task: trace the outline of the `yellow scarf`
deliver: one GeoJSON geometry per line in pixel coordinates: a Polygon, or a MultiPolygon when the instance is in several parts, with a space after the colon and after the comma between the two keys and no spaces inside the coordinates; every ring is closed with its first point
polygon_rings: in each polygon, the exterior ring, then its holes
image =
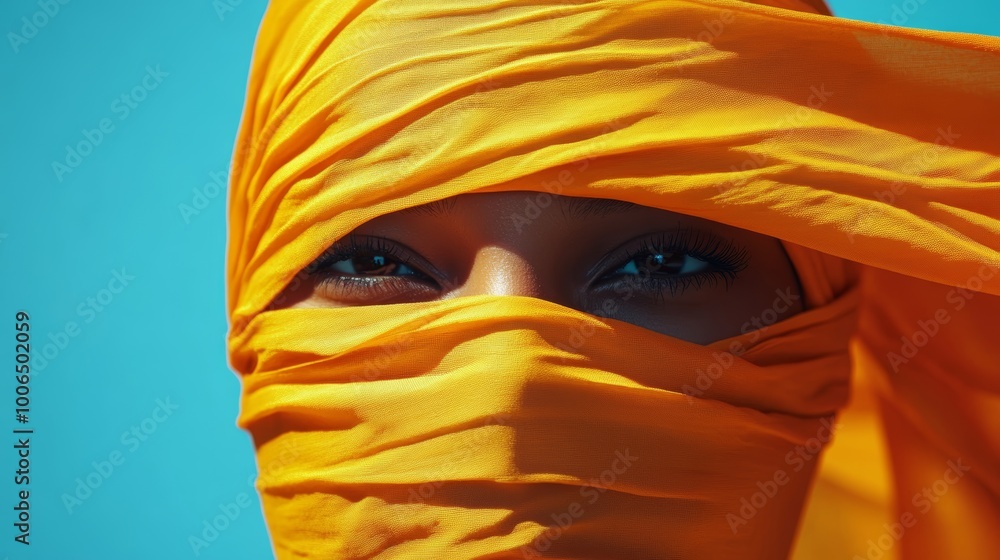
{"type": "Polygon", "coordinates": [[[718,0],[272,1],[259,32],[232,170],[227,274],[230,364],[244,379],[240,423],[255,439],[265,515],[278,558],[785,558],[792,551],[801,558],[987,558],[1000,547],[1000,384],[995,354],[1000,301],[1000,139],[994,122],[1000,103],[1000,40],[980,36],[905,29],[831,18],[819,3],[718,0]],[[513,190],[618,199],[706,218],[783,239],[803,284],[810,309],[784,322],[701,347],[615,320],[613,312],[594,316],[532,298],[481,296],[423,303],[330,309],[268,309],[275,296],[329,244],[375,216],[464,193],[513,190]],[[838,421],[832,417],[847,404],[852,362],[860,390],[838,421]]]}

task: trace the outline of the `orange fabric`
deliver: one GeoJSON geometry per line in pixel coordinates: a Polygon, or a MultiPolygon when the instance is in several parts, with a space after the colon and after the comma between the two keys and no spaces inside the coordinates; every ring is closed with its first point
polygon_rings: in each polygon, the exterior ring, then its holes
{"type": "Polygon", "coordinates": [[[992,116],[1000,105],[1000,40],[972,35],[913,30],[832,18],[796,1],[777,7],[730,0],[486,0],[479,2],[272,1],[259,32],[232,172],[227,276],[230,362],[244,380],[240,425],[253,434],[261,474],[258,483],[277,558],[784,558],[791,551],[801,558],[987,558],[1000,547],[1000,436],[995,324],[1000,308],[1000,143],[992,116]],[[792,318],[706,347],[686,343],[614,319],[614,313],[587,314],[530,298],[481,296],[436,302],[333,309],[268,309],[269,302],[328,245],[374,216],[463,193],[510,190],[619,199],[714,220],[781,238],[799,274],[810,309],[792,318]],[[852,362],[859,389],[846,410],[852,362]],[[837,442],[820,454],[833,429],[837,442]]]}

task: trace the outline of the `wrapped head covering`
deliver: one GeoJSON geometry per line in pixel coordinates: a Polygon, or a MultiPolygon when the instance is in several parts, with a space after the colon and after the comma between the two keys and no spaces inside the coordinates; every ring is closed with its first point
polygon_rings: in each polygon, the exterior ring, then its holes
{"type": "Polygon", "coordinates": [[[1000,547],[1000,433],[995,321],[1000,311],[1000,141],[993,117],[1000,106],[1000,41],[974,35],[913,30],[831,18],[822,2],[710,0],[502,0],[423,2],[408,0],[272,0],[259,32],[231,175],[227,274],[230,362],[244,382],[239,424],[255,438],[263,509],[278,558],[479,559],[548,558],[786,558],[791,552],[809,558],[983,558],[1000,547]],[[428,302],[325,309],[277,309],[270,302],[335,240],[376,216],[464,193],[514,191],[623,200],[725,223],[782,239],[802,282],[809,309],[793,317],[710,345],[696,345],[616,320],[613,306],[587,313],[529,297],[483,295],[428,302]],[[849,401],[852,370],[861,390],[849,401]]]}

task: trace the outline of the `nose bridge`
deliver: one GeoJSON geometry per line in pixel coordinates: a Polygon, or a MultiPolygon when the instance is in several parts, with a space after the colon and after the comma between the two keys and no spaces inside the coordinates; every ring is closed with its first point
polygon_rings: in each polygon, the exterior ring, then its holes
{"type": "Polygon", "coordinates": [[[538,268],[522,255],[511,249],[495,246],[488,246],[479,250],[476,255],[468,278],[462,290],[465,295],[517,295],[535,297],[543,297],[542,280],[538,268]]]}

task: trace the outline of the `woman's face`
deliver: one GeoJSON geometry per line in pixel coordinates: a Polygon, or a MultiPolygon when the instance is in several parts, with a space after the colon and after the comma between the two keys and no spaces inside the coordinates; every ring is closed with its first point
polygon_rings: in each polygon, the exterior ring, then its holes
{"type": "Polygon", "coordinates": [[[707,220],[616,200],[558,196],[526,191],[466,194],[374,218],[340,240],[305,269],[273,303],[273,307],[337,307],[427,301],[482,294],[531,296],[579,310],[632,323],[679,339],[705,344],[763,327],[798,313],[803,307],[796,275],[778,239],[707,220]]]}

